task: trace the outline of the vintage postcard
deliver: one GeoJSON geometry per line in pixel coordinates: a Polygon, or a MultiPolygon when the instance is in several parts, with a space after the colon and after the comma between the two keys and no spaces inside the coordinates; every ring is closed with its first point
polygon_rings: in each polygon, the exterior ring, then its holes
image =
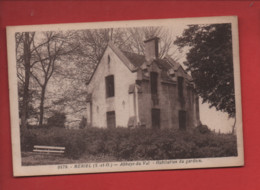
{"type": "Polygon", "coordinates": [[[7,27],[8,60],[11,118],[13,170],[14,176],[26,176],[130,171],[160,170],[196,168],[244,166],[243,146],[238,31],[237,16],[219,17],[151,20],[41,25],[7,27]]]}

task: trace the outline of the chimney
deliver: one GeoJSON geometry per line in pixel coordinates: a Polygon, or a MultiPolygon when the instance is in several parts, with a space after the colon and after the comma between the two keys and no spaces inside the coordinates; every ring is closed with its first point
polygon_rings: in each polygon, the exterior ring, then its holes
{"type": "Polygon", "coordinates": [[[158,49],[159,49],[158,45],[159,39],[158,37],[154,37],[154,38],[149,39],[145,41],[144,40],[145,46],[145,57],[146,61],[150,62],[153,61],[153,60],[158,58],[158,49]]]}

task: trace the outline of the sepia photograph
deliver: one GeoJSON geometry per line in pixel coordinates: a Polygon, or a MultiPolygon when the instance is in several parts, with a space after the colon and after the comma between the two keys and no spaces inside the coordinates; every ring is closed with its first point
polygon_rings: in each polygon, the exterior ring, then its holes
{"type": "Polygon", "coordinates": [[[8,64],[11,122],[13,165],[14,176],[24,176],[134,171],[244,166],[243,146],[238,34],[237,16],[217,17],[124,21],[20,26],[7,26],[8,64]]]}

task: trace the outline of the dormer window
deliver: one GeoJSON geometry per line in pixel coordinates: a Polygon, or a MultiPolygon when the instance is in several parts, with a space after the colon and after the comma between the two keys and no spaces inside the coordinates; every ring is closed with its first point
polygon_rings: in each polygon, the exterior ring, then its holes
{"type": "Polygon", "coordinates": [[[114,97],[115,93],[114,92],[114,75],[109,75],[111,76],[107,76],[105,79],[106,83],[106,96],[107,98],[112,97],[114,97]]]}

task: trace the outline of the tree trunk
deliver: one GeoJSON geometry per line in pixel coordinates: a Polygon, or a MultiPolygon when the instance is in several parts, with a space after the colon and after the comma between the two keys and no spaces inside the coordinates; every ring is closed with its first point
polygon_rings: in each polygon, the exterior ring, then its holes
{"type": "Polygon", "coordinates": [[[31,59],[29,34],[27,31],[24,35],[25,35],[24,42],[24,59],[25,75],[25,79],[23,93],[23,97],[21,117],[21,125],[22,129],[26,129],[27,127],[28,110],[29,96],[29,89],[30,71],[30,59],[31,59]]]}
{"type": "Polygon", "coordinates": [[[232,128],[232,134],[235,135],[235,131],[236,121],[236,117],[233,125],[232,128]]]}
{"type": "Polygon", "coordinates": [[[45,83],[42,87],[41,96],[40,109],[40,113],[39,126],[42,126],[43,122],[44,114],[44,107],[45,95],[47,83],[45,83]]]}

